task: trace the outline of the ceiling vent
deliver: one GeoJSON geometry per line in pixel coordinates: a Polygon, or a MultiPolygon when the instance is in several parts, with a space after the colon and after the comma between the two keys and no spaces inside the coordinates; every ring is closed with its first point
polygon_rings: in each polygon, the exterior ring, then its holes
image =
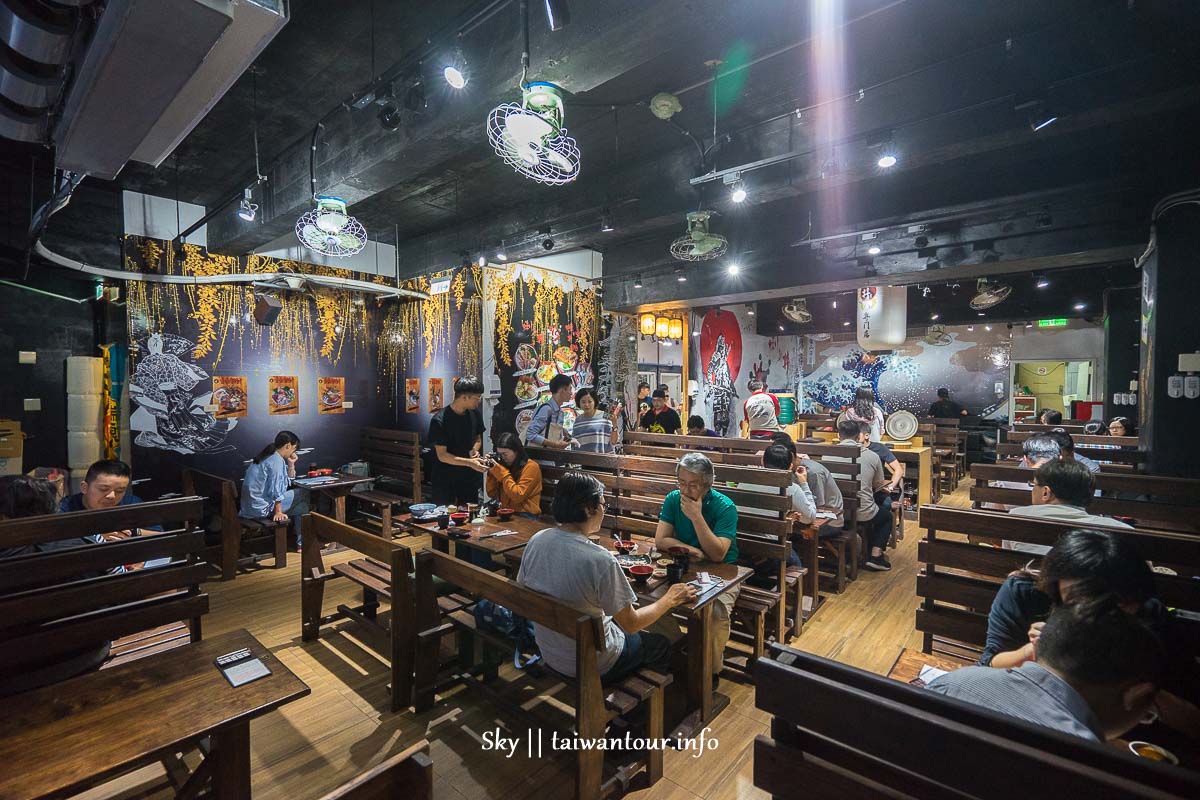
{"type": "Polygon", "coordinates": [[[30,142],[43,142],[45,121],[49,107],[57,100],[61,86],[64,64],[68,57],[77,20],[77,12],[49,4],[25,0],[4,0],[0,5],[0,137],[30,142]]]}

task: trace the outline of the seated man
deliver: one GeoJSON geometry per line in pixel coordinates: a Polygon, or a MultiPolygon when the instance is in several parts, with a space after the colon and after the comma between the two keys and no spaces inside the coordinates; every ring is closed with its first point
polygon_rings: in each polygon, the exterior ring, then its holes
{"type": "MultiPolygon", "coordinates": [[[[762,466],[769,469],[788,470],[792,472],[792,484],[787,487],[786,494],[791,500],[791,510],[788,515],[789,519],[810,525],[817,515],[812,493],[807,484],[807,471],[803,466],[793,468],[794,454],[783,444],[773,444],[762,453],[762,466]]],[[[774,559],[760,559],[754,562],[743,559],[741,563],[754,568],[761,578],[777,577],[778,561],[774,559]]],[[[786,558],[786,569],[789,574],[801,574],[803,562],[790,546],[786,558]]],[[[740,484],[742,490],[757,491],[778,496],[777,487],[748,484],[740,484]]],[[[738,513],[763,513],[761,509],[743,505],[737,507],[738,513]]]]}
{"type": "Polygon", "coordinates": [[[974,666],[961,668],[931,681],[929,689],[1006,715],[1097,742],[1117,738],[1134,726],[1152,707],[1162,679],[1166,657],[1161,641],[1143,622],[1121,610],[1113,599],[1092,603],[1058,606],[1050,615],[1036,643],[1037,659],[1009,669],[974,666]]]}
{"type": "Polygon", "coordinates": [[[687,421],[687,435],[694,436],[721,437],[721,435],[715,431],[707,428],[704,419],[698,415],[690,415],[687,421]]]}
{"type": "MultiPolygon", "coordinates": [[[[1045,434],[1040,433],[1025,439],[1022,445],[1023,456],[1020,462],[1021,466],[1032,469],[1036,469],[1051,460],[1055,460],[1061,457],[1061,449],[1057,441],[1045,434]]],[[[1004,488],[1026,490],[1029,486],[1026,482],[1008,481],[989,481],[989,488],[1004,488]]],[[[1006,511],[1018,507],[1000,503],[985,502],[981,505],[985,509],[1006,511]]]]}
{"type": "Polygon", "coordinates": [[[869,438],[870,434],[870,427],[868,423],[860,422],[860,428],[864,428],[868,438],[867,448],[877,455],[889,475],[889,482],[875,493],[876,502],[879,506],[882,514],[892,515],[893,501],[892,493],[898,488],[903,486],[903,480],[905,473],[905,466],[897,457],[891,448],[880,442],[871,442],[869,438]]]}
{"type": "Polygon", "coordinates": [[[793,455],[793,469],[803,466],[807,473],[807,484],[812,494],[817,510],[831,513],[835,515],[829,524],[822,526],[820,536],[839,534],[844,526],[844,499],[840,488],[827,467],[819,461],[811,459],[807,454],[797,452],[797,446],[786,432],[780,431],[772,437],[773,443],[785,445],[793,455]]]}
{"type": "MultiPolygon", "coordinates": [[[[1085,467],[1072,461],[1051,460],[1038,468],[1032,489],[1032,505],[1011,509],[1009,515],[1073,523],[1088,528],[1133,529],[1130,525],[1115,519],[1090,514],[1085,510],[1094,496],[1094,480],[1085,467]]],[[[1049,552],[1049,547],[1005,540],[1004,548],[1039,554],[1049,552]]]]}
{"type": "MultiPolygon", "coordinates": [[[[864,434],[858,420],[844,419],[838,425],[839,445],[858,448],[857,459],[859,465],[858,518],[865,544],[868,549],[864,564],[869,569],[880,571],[891,570],[891,565],[884,552],[891,535],[892,519],[890,514],[883,514],[875,500],[875,493],[887,484],[882,464],[878,456],[867,448],[869,433],[864,434]]],[[[830,460],[850,460],[831,456],[830,460]]]]}
{"type": "Polygon", "coordinates": [[[1045,409],[1038,415],[1039,424],[1050,425],[1058,425],[1062,424],[1062,412],[1052,409],[1045,409]]]}
{"type": "MultiPolygon", "coordinates": [[[[63,498],[58,507],[59,512],[75,512],[89,510],[98,510],[141,503],[141,499],[129,491],[132,477],[131,467],[120,460],[102,460],[92,463],[80,485],[81,491],[63,498]]],[[[138,529],[96,533],[94,541],[113,541],[141,535],[143,531],[138,529]]],[[[156,566],[170,562],[166,558],[128,567],[156,566]]],[[[157,525],[146,530],[150,532],[162,532],[157,525]]]]}
{"type": "Polygon", "coordinates": [[[1056,429],[1045,434],[1058,443],[1061,451],[1061,458],[1065,460],[1073,460],[1082,465],[1091,473],[1095,474],[1100,472],[1100,464],[1092,459],[1079,455],[1075,449],[1073,438],[1063,430],[1056,429]]]}
{"type": "MultiPolygon", "coordinates": [[[[664,553],[671,547],[685,547],[694,559],[734,564],[738,559],[737,532],[738,515],[733,500],[712,488],[716,471],[708,457],[700,453],[688,453],[681,458],[676,467],[678,489],[668,494],[663,503],[655,535],[655,547],[664,553]]],[[[722,666],[724,649],[730,634],[730,615],[737,597],[736,589],[720,593],[713,609],[712,663],[715,680],[722,666]]]]}

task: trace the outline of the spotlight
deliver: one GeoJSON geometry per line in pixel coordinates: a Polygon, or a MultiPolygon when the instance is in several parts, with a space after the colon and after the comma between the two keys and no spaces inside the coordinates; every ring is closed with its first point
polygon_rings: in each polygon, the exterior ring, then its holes
{"type": "Polygon", "coordinates": [[[881,252],[881,248],[876,245],[871,245],[867,250],[868,255],[873,256],[878,256],[881,252]]]}
{"type": "Polygon", "coordinates": [[[443,71],[444,80],[455,89],[463,89],[467,83],[467,78],[463,71],[458,67],[453,65],[447,65],[443,71]]]}
{"type": "Polygon", "coordinates": [[[1086,303],[1076,303],[1074,306],[1074,310],[1079,311],[1083,311],[1086,307],[1086,303]]]}
{"type": "Polygon", "coordinates": [[[570,23],[570,14],[566,0],[545,0],[545,6],[547,17],[548,26],[551,31],[557,31],[562,29],[570,23]]]}
{"type": "Polygon", "coordinates": [[[843,324],[843,326],[848,326],[851,324],[850,321],[844,321],[843,324]]]}
{"type": "Polygon", "coordinates": [[[985,312],[980,311],[982,312],[977,312],[977,316],[982,317],[986,316],[985,312]]]}
{"type": "Polygon", "coordinates": [[[602,214],[602,219],[600,229],[601,232],[611,232],[615,230],[611,214],[607,213],[602,214]]]}
{"type": "Polygon", "coordinates": [[[1050,282],[1046,277],[1042,276],[1036,276],[1036,288],[1041,289],[1049,288],[1050,282]]]}
{"type": "Polygon", "coordinates": [[[643,288],[643,283],[640,275],[635,278],[635,280],[633,284],[633,288],[638,289],[643,288]]]}
{"type": "Polygon", "coordinates": [[[1058,118],[1057,116],[1046,112],[1031,117],[1029,125],[1034,133],[1042,130],[1054,123],[1058,118]]]}
{"type": "Polygon", "coordinates": [[[1025,328],[1028,329],[1033,328],[1033,324],[1030,320],[1025,323],[1025,328]]]}
{"type": "Polygon", "coordinates": [[[685,272],[681,269],[676,271],[676,278],[678,282],[682,283],[688,280],[685,272]]]}
{"type": "Polygon", "coordinates": [[[747,304],[745,308],[747,316],[755,316],[755,307],[751,304],[747,304]]]}
{"type": "Polygon", "coordinates": [[[548,251],[552,250],[555,246],[554,240],[550,238],[547,238],[542,241],[541,245],[544,250],[548,251]]]}
{"type": "Polygon", "coordinates": [[[733,203],[741,203],[745,201],[747,197],[747,193],[744,182],[740,179],[737,179],[731,185],[731,191],[730,198],[733,203]]]}
{"type": "Polygon", "coordinates": [[[334,330],[335,334],[339,334],[340,335],[343,331],[344,330],[342,325],[339,324],[335,325],[334,330]]]}
{"type": "Polygon", "coordinates": [[[974,330],[974,326],[972,325],[968,325],[967,327],[967,331],[969,332],[973,332],[974,330]]]}
{"type": "Polygon", "coordinates": [[[500,262],[507,262],[507,256],[503,248],[502,248],[495,253],[495,259],[500,262]]]}
{"type": "Polygon", "coordinates": [[[985,331],[991,331],[991,326],[989,325],[985,325],[984,327],[985,331]]]}
{"type": "Polygon", "coordinates": [[[252,198],[252,189],[248,187],[244,189],[244,197],[240,202],[237,214],[243,221],[252,222],[255,220],[257,211],[259,206],[251,202],[252,198]]]}
{"type": "Polygon", "coordinates": [[[877,161],[877,165],[879,168],[886,169],[893,167],[898,163],[897,157],[893,154],[889,153],[881,156],[877,161]]]}
{"type": "Polygon", "coordinates": [[[784,331],[785,331],[785,326],[781,324],[778,327],[781,332],[784,331]]]}
{"type": "Polygon", "coordinates": [[[385,103],[378,114],[378,119],[381,125],[385,130],[392,131],[397,131],[401,124],[401,115],[399,110],[393,103],[385,103]]]}
{"type": "Polygon", "coordinates": [[[940,318],[940,314],[935,312],[936,313],[932,313],[930,317],[931,321],[935,321],[939,319],[940,318]]]}
{"type": "Polygon", "coordinates": [[[732,263],[727,267],[727,271],[730,276],[735,276],[739,274],[740,270],[740,266],[736,263],[732,263]]]}
{"type": "Polygon", "coordinates": [[[956,283],[951,286],[952,295],[958,295],[960,288],[959,284],[956,283]]]}
{"type": "Polygon", "coordinates": [[[481,254],[478,259],[477,263],[480,268],[488,266],[488,260],[486,255],[481,254]]]}
{"type": "Polygon", "coordinates": [[[697,337],[701,335],[701,331],[698,329],[694,329],[691,334],[693,337],[697,337]]]}
{"type": "Polygon", "coordinates": [[[835,309],[837,308],[837,301],[835,298],[832,302],[832,308],[835,309]]]}

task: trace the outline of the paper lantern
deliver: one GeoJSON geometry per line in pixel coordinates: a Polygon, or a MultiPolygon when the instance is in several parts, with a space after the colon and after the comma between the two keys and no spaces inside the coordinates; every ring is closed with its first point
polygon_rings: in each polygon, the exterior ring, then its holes
{"type": "Polygon", "coordinates": [[[670,320],[665,316],[663,317],[657,317],[655,323],[655,334],[658,338],[665,339],[669,338],[670,326],[670,320]]]}
{"type": "Polygon", "coordinates": [[[907,287],[889,287],[871,286],[858,289],[857,318],[857,342],[866,351],[889,350],[903,345],[906,337],[907,307],[907,287]]]}
{"type": "Polygon", "coordinates": [[[648,336],[654,335],[655,331],[655,318],[654,314],[648,312],[641,315],[640,322],[640,329],[642,334],[648,336]]]}
{"type": "Polygon", "coordinates": [[[669,325],[669,337],[674,340],[682,339],[683,335],[683,329],[682,320],[678,319],[671,319],[669,325]]]}

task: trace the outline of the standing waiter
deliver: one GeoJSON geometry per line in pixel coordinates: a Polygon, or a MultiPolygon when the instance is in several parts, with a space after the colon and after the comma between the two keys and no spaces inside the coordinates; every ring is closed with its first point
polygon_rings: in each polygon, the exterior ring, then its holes
{"type": "Polygon", "coordinates": [[[473,378],[465,378],[455,382],[453,402],[435,414],[430,422],[428,442],[434,447],[435,457],[432,473],[434,501],[439,504],[458,504],[477,503],[482,485],[482,476],[488,469],[479,459],[484,429],[482,415],[479,410],[483,391],[482,383],[473,378]]]}

